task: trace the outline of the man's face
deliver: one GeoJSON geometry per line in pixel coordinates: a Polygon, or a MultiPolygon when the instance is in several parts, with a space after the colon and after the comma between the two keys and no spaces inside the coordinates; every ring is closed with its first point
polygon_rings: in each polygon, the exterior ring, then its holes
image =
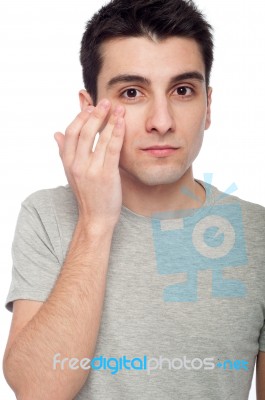
{"type": "Polygon", "coordinates": [[[205,66],[198,46],[195,40],[175,37],[159,42],[154,42],[147,38],[126,38],[111,40],[102,45],[103,64],[102,69],[98,77],[98,99],[107,98],[112,102],[113,106],[120,104],[125,107],[125,119],[126,131],[120,158],[120,171],[123,178],[132,180],[136,183],[147,185],[171,184],[177,181],[188,171],[199,152],[202,144],[204,132],[210,125],[210,114],[211,90],[208,91],[208,105],[205,81],[205,66]],[[173,148],[173,150],[147,151],[146,149],[154,146],[164,146],[173,148]]]}

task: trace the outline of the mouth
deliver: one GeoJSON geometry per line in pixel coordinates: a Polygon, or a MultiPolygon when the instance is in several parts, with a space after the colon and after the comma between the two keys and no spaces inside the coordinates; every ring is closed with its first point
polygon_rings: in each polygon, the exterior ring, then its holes
{"type": "Polygon", "coordinates": [[[141,149],[146,153],[155,156],[159,157],[163,157],[171,155],[176,153],[177,150],[179,150],[179,148],[166,145],[164,146],[153,146],[145,149],[141,149]]]}

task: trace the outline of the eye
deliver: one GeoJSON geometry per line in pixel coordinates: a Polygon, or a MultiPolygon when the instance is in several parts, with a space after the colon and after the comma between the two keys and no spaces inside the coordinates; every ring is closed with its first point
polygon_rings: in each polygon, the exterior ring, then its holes
{"type": "Polygon", "coordinates": [[[133,100],[140,96],[140,91],[134,88],[129,88],[122,92],[121,97],[122,97],[128,100],[133,100]]]}
{"type": "Polygon", "coordinates": [[[194,91],[193,90],[192,88],[185,86],[181,86],[177,88],[176,91],[179,96],[187,97],[192,95],[194,91]]]}

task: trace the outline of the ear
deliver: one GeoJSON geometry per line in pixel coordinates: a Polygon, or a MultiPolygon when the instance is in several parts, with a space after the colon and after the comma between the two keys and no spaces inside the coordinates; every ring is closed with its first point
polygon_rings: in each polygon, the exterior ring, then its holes
{"type": "Polygon", "coordinates": [[[205,130],[206,130],[210,127],[211,123],[211,109],[212,97],[212,93],[213,89],[210,87],[208,87],[207,100],[207,111],[205,125],[205,130]]]}
{"type": "Polygon", "coordinates": [[[81,110],[83,110],[87,108],[89,106],[93,105],[93,102],[91,97],[89,93],[85,90],[81,90],[79,93],[79,98],[80,106],[81,110]]]}

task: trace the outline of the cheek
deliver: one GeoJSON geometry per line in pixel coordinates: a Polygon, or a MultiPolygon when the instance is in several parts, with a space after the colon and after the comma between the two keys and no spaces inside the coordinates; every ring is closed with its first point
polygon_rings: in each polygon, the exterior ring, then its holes
{"type": "Polygon", "coordinates": [[[205,129],[206,115],[206,107],[200,106],[202,107],[199,107],[195,108],[185,115],[183,113],[183,124],[186,125],[187,129],[188,136],[192,141],[200,138],[203,133],[205,129]]]}
{"type": "Polygon", "coordinates": [[[128,118],[126,114],[125,119],[125,133],[123,143],[120,154],[120,160],[122,163],[125,159],[126,161],[130,155],[131,152],[132,154],[132,144],[133,146],[132,139],[132,135],[130,127],[131,125],[132,124],[128,123],[128,118]]]}
{"type": "Polygon", "coordinates": [[[125,105],[125,120],[126,128],[129,130],[138,124],[138,126],[142,120],[142,122],[144,121],[145,113],[145,109],[143,106],[135,104],[133,105],[125,105]]]}
{"type": "Polygon", "coordinates": [[[138,112],[137,114],[137,110],[129,108],[130,109],[126,109],[124,120],[125,120],[125,134],[124,138],[123,147],[126,148],[132,146],[133,142],[137,142],[139,134],[140,136],[144,128],[141,128],[141,121],[143,121],[143,116],[138,112]]]}
{"type": "Polygon", "coordinates": [[[141,122],[143,118],[138,115],[140,114],[133,110],[126,110],[125,117],[125,132],[124,139],[120,155],[120,165],[126,165],[130,163],[134,160],[136,156],[137,148],[141,143],[141,134],[143,134],[143,126],[141,129],[141,122]]]}
{"type": "Polygon", "coordinates": [[[194,119],[190,130],[190,134],[188,138],[188,146],[190,155],[189,156],[191,162],[195,161],[194,160],[197,156],[198,155],[201,148],[204,136],[205,120],[205,116],[200,115],[199,117],[194,119]]]}

